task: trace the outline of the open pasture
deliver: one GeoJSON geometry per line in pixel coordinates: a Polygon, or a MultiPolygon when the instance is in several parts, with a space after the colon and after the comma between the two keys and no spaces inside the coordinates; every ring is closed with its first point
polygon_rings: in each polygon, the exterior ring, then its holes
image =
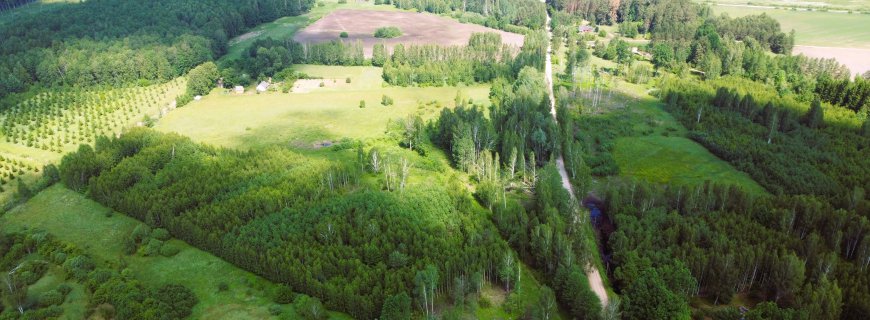
{"type": "Polygon", "coordinates": [[[466,45],[472,33],[495,32],[501,35],[503,43],[520,47],[523,42],[523,36],[518,34],[506,32],[473,24],[464,24],[451,19],[432,14],[396,11],[348,10],[336,10],[296,34],[294,40],[301,43],[317,43],[338,40],[340,32],[348,32],[348,37],[342,41],[359,41],[363,43],[366,56],[371,57],[373,45],[383,42],[389,49],[399,43],[408,44],[466,45]],[[401,30],[402,35],[398,37],[389,39],[379,39],[374,37],[375,30],[387,26],[395,26],[401,30]]]}
{"type": "Polygon", "coordinates": [[[214,145],[244,149],[269,145],[280,145],[304,148],[317,148],[324,142],[347,137],[362,139],[382,136],[389,122],[412,115],[420,115],[424,120],[433,119],[444,107],[453,107],[457,93],[476,102],[488,102],[489,86],[415,88],[411,87],[382,87],[380,68],[363,67],[302,66],[296,69],[311,75],[342,82],[349,77],[352,83],[336,87],[329,86],[310,88],[308,93],[271,93],[238,95],[214,92],[200,100],[174,111],[159,121],[155,128],[161,131],[176,132],[198,141],[214,145]],[[386,106],[381,104],[384,94],[394,100],[394,105],[386,106]],[[360,108],[360,101],[365,101],[365,108],[360,108]]]}
{"type": "MultiPolygon", "coordinates": [[[[58,184],[43,191],[26,203],[0,217],[0,225],[11,231],[27,228],[35,228],[49,232],[62,241],[76,245],[102,265],[115,265],[121,257],[139,280],[154,286],[170,283],[182,284],[190,288],[201,302],[192,311],[191,319],[273,319],[268,308],[272,305],[271,296],[276,289],[274,284],[214,256],[177,240],[169,240],[169,244],[180,248],[179,253],[171,257],[156,256],[150,257],[123,255],[123,244],[135,228],[143,223],[118,213],[109,216],[112,210],[58,184]],[[228,290],[219,292],[217,285],[222,282],[228,284],[228,290]]],[[[332,313],[332,317],[345,318],[342,314],[332,313]]],[[[292,310],[292,305],[283,305],[282,309],[292,310]]]]}

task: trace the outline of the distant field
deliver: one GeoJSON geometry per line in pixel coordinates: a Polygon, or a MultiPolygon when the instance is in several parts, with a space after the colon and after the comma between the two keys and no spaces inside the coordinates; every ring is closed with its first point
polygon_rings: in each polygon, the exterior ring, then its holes
{"type": "Polygon", "coordinates": [[[660,183],[670,183],[680,185],[698,185],[707,181],[740,186],[751,192],[763,193],[764,189],[745,173],[735,170],[731,165],[712,154],[702,146],[693,141],[683,137],[648,136],[646,137],[629,137],[617,139],[614,150],[614,157],[621,170],[622,175],[638,177],[650,181],[660,183]]]}
{"type": "MultiPolygon", "coordinates": [[[[153,287],[168,283],[178,283],[189,287],[196,295],[200,302],[194,309],[191,319],[261,319],[276,318],[269,315],[268,307],[273,304],[270,297],[276,286],[271,282],[236,267],[206,252],[197,249],[175,239],[168,242],[182,249],[172,258],[127,256],[122,253],[122,244],[136,226],[141,225],[139,221],[117,213],[110,217],[105,215],[113,211],[58,184],[40,193],[25,204],[0,217],[0,224],[12,230],[28,227],[41,229],[57,236],[59,240],[77,245],[101,265],[115,265],[122,256],[137,278],[153,287]],[[229,291],[217,293],[217,285],[220,281],[229,284],[229,291]]],[[[76,315],[83,311],[81,306],[66,310],[76,315]]],[[[334,317],[347,318],[335,312],[334,317]]],[[[281,308],[292,310],[290,304],[281,308]]],[[[69,319],[81,319],[71,315],[69,319]]]]}
{"type": "Polygon", "coordinates": [[[357,138],[368,138],[382,136],[389,121],[419,114],[425,119],[432,119],[444,107],[453,107],[457,92],[478,102],[488,102],[489,86],[420,88],[382,87],[380,68],[362,67],[299,66],[297,70],[316,76],[325,77],[324,82],[334,81],[328,86],[312,88],[310,93],[275,93],[235,95],[216,91],[200,100],[174,111],[159,121],[155,128],[161,131],[175,132],[188,136],[197,141],[220,146],[246,148],[268,145],[281,145],[305,148],[313,148],[322,143],[346,137],[357,138]],[[381,106],[382,95],[390,96],[396,104],[390,106],[381,106]],[[349,77],[351,85],[338,85],[349,77]],[[360,100],[365,100],[366,108],[359,108],[360,100]]]}
{"type": "Polygon", "coordinates": [[[718,3],[720,4],[739,5],[772,6],[782,7],[811,8],[817,9],[824,8],[829,8],[835,10],[852,10],[856,11],[863,10],[870,10],[870,1],[866,0],[809,0],[805,1],[787,0],[716,0],[714,1],[697,1],[705,3],[712,4],[718,3]]]}
{"type": "Polygon", "coordinates": [[[870,14],[822,12],[818,11],[794,11],[782,9],[774,9],[722,6],[712,6],[713,11],[717,14],[726,13],[733,17],[759,14],[764,13],[778,20],[785,31],[794,29],[796,33],[796,45],[806,45],[836,47],[870,48],[870,14]]]}
{"type": "MultiPolygon", "coordinates": [[[[400,10],[391,5],[375,5],[370,1],[363,2],[351,1],[346,4],[339,4],[334,0],[322,1],[324,6],[314,6],[308,13],[298,16],[283,17],[269,23],[265,23],[258,26],[246,33],[230,40],[228,53],[219,59],[223,61],[235,59],[240,57],[241,52],[257,39],[262,39],[270,37],[274,39],[283,39],[291,37],[300,29],[320,19],[325,15],[339,8],[346,9],[357,9],[391,11],[397,11],[400,10]]],[[[338,34],[333,35],[337,38],[338,34]]]]}
{"type": "Polygon", "coordinates": [[[501,34],[503,43],[520,47],[523,42],[523,36],[473,24],[464,24],[452,19],[432,14],[396,11],[344,10],[336,10],[301,31],[294,36],[294,40],[301,43],[314,43],[338,40],[340,32],[347,32],[349,37],[343,41],[362,41],[367,58],[371,56],[372,48],[375,44],[383,42],[389,48],[400,43],[451,45],[466,45],[472,33],[493,32],[501,34]],[[378,27],[394,26],[399,28],[403,34],[399,37],[388,39],[379,39],[374,37],[374,32],[378,27]]]}

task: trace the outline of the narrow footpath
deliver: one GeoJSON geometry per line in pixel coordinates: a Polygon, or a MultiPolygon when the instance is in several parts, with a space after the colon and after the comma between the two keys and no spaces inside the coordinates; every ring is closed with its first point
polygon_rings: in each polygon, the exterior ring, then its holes
{"type": "MultiPolygon", "coordinates": [[[[552,51],[552,32],[550,24],[550,15],[547,11],[546,28],[548,35],[548,43],[545,67],[545,78],[547,86],[552,115],[555,121],[558,121],[556,114],[556,107],[553,86],[553,77],[551,53],[552,51]]],[[[606,291],[604,287],[602,277],[600,273],[594,265],[589,265],[586,269],[586,274],[592,290],[599,297],[602,307],[606,307],[609,301],[606,291]]],[[[572,198],[576,200],[574,192],[565,167],[563,158],[560,154],[557,160],[557,167],[562,179],[563,186],[568,192],[572,198]]]]}

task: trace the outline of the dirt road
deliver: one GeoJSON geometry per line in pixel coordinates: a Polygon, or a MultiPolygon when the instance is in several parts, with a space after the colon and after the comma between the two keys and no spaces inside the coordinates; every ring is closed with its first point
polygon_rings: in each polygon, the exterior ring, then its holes
{"type": "MultiPolygon", "coordinates": [[[[600,299],[602,307],[606,307],[609,301],[606,291],[604,287],[602,277],[600,273],[594,265],[589,265],[586,269],[586,274],[592,290],[600,299]]],[[[553,86],[553,77],[551,53],[552,49],[551,45],[552,41],[548,41],[548,45],[545,66],[545,79],[547,86],[551,109],[551,114],[557,122],[556,115],[555,100],[553,86]]],[[[569,193],[573,199],[575,195],[564,165],[563,157],[560,155],[557,160],[557,166],[562,179],[563,186],[569,193]]],[[[550,17],[548,12],[546,23],[546,29],[548,33],[548,38],[552,40],[552,32],[550,29],[550,17]]]]}

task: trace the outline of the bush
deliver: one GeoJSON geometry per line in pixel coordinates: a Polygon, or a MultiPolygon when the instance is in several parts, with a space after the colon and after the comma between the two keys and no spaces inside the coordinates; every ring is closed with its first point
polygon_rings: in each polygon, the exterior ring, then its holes
{"type": "Polygon", "coordinates": [[[366,106],[366,104],[364,100],[361,100],[359,104],[359,108],[365,108],[366,106]]]}
{"type": "Polygon", "coordinates": [[[174,245],[164,244],[159,250],[159,254],[165,257],[171,257],[179,253],[180,249],[174,245]]]}
{"type": "Polygon", "coordinates": [[[352,82],[350,77],[346,78],[346,83],[349,84],[352,82]]]}
{"type": "Polygon", "coordinates": [[[392,98],[386,95],[383,95],[381,104],[384,106],[389,106],[394,104],[394,102],[392,98]]]}
{"type": "Polygon", "coordinates": [[[341,38],[348,38],[349,36],[347,32],[341,32],[339,36],[341,38]]]}
{"type": "Polygon", "coordinates": [[[374,36],[377,38],[395,38],[401,36],[402,34],[401,30],[398,28],[393,26],[389,26],[387,27],[383,27],[379,28],[375,31],[374,36]]]}
{"type": "Polygon", "coordinates": [[[320,300],[306,295],[299,295],[296,299],[294,303],[294,308],[297,312],[303,319],[312,320],[319,320],[327,318],[327,314],[320,300]]]}
{"type": "Polygon", "coordinates": [[[274,316],[277,316],[281,314],[282,312],[280,305],[270,305],[268,308],[270,314],[274,316]]]}
{"type": "Polygon", "coordinates": [[[275,294],[274,301],[279,304],[287,304],[292,303],[295,298],[295,294],[290,287],[285,285],[280,285],[277,289],[275,294]]]}
{"type": "Polygon", "coordinates": [[[218,291],[220,292],[224,292],[229,290],[229,286],[228,284],[224,282],[220,282],[217,287],[218,291]]]}
{"type": "Polygon", "coordinates": [[[57,289],[64,297],[70,293],[73,289],[69,284],[63,283],[59,285],[57,289]]]}
{"type": "Polygon", "coordinates": [[[39,298],[39,304],[44,307],[62,304],[65,296],[56,290],[51,290],[41,294],[39,298]]]}
{"type": "Polygon", "coordinates": [[[161,228],[157,228],[152,231],[151,236],[152,237],[158,240],[164,241],[169,240],[170,236],[169,232],[165,229],[161,228]]]}

